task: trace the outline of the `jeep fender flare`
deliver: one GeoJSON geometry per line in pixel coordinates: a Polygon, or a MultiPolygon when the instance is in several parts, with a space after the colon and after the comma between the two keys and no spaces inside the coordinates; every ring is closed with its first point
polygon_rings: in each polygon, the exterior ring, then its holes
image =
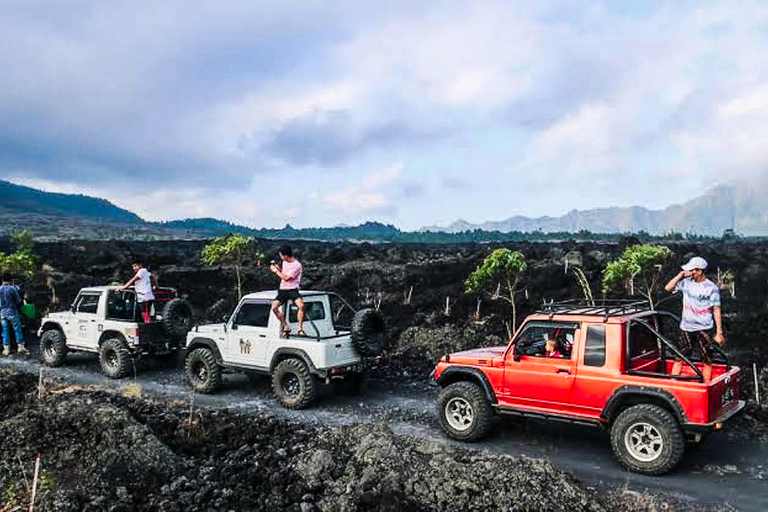
{"type": "Polygon", "coordinates": [[[650,403],[662,406],[673,414],[681,426],[685,425],[689,420],[682,406],[672,393],[663,389],[647,386],[625,385],[616,389],[609,398],[600,415],[601,421],[608,423],[612,423],[616,416],[622,410],[624,405],[634,405],[642,403],[650,403]]]}
{"type": "Polygon", "coordinates": [[[202,337],[197,337],[192,339],[188,344],[185,350],[185,357],[195,349],[203,347],[208,348],[213,352],[215,359],[216,363],[221,364],[223,360],[220,353],[219,349],[216,343],[212,340],[208,338],[202,337]]]}
{"type": "Polygon", "coordinates": [[[456,366],[450,366],[443,371],[437,381],[437,384],[442,388],[459,381],[465,380],[477,383],[481,386],[491,404],[496,404],[498,401],[492,386],[486,375],[481,370],[472,367],[456,366]]]}
{"type": "Polygon", "coordinates": [[[118,331],[112,330],[108,330],[101,333],[99,337],[98,343],[98,347],[101,347],[104,342],[105,341],[110,338],[116,338],[120,340],[127,348],[129,348],[126,339],[124,335],[118,331]]]}
{"type": "Polygon", "coordinates": [[[59,330],[64,336],[64,330],[61,325],[57,322],[49,320],[44,322],[40,327],[39,331],[41,335],[46,331],[51,330],[59,330]]]}
{"type": "Polygon", "coordinates": [[[312,374],[322,377],[325,377],[327,372],[322,372],[316,369],[310,358],[305,351],[295,348],[280,348],[274,353],[269,366],[270,373],[272,373],[279,362],[285,359],[293,357],[301,360],[305,363],[312,374]]]}

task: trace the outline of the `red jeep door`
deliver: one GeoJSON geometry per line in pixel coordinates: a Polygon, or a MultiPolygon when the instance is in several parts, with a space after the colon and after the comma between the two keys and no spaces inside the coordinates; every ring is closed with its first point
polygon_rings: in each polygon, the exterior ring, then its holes
{"type": "Polygon", "coordinates": [[[580,324],[573,322],[533,321],[527,324],[515,340],[514,347],[508,351],[504,363],[504,386],[502,390],[503,401],[510,405],[522,405],[552,408],[566,408],[569,401],[576,374],[576,367],[574,343],[578,338],[580,324]],[[553,340],[559,355],[554,357],[546,355],[545,348],[548,340],[553,340]]]}

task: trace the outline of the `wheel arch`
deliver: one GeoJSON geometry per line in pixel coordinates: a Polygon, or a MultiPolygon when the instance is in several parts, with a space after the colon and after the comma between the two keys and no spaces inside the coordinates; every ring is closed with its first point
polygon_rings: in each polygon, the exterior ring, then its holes
{"type": "Polygon", "coordinates": [[[40,332],[41,336],[47,331],[52,330],[56,330],[60,332],[66,338],[64,331],[61,325],[57,322],[48,320],[44,322],[40,328],[40,332]]]}
{"type": "Polygon", "coordinates": [[[112,338],[116,338],[120,340],[128,349],[127,341],[125,337],[121,332],[113,330],[107,330],[102,332],[99,338],[98,342],[98,346],[101,347],[106,340],[112,338]]]}
{"type": "Polygon", "coordinates": [[[650,404],[659,406],[671,412],[680,425],[687,423],[688,419],[684,409],[677,399],[668,391],[657,388],[643,386],[625,385],[615,390],[608,400],[600,415],[601,420],[608,424],[612,424],[619,414],[631,406],[643,404],[650,404]]]}
{"type": "Polygon", "coordinates": [[[308,368],[311,374],[315,375],[319,375],[322,373],[316,369],[310,358],[305,351],[295,348],[281,348],[274,353],[269,366],[270,373],[272,373],[277,365],[283,360],[291,358],[296,358],[302,361],[308,368]]]}
{"type": "Polygon", "coordinates": [[[192,339],[188,344],[185,350],[187,355],[193,351],[198,348],[208,348],[213,352],[216,363],[221,364],[222,362],[222,357],[219,350],[218,346],[214,341],[209,338],[201,337],[197,337],[192,339]]]}
{"type": "Polygon", "coordinates": [[[485,374],[480,370],[476,368],[460,366],[452,366],[445,369],[441,374],[437,381],[438,386],[442,388],[459,381],[469,381],[478,384],[483,390],[490,403],[495,404],[498,402],[496,395],[490,382],[485,374]]]}

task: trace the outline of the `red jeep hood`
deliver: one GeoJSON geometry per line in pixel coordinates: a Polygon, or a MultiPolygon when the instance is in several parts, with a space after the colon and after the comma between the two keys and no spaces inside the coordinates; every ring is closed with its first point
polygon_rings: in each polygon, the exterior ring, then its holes
{"type": "Polygon", "coordinates": [[[506,346],[494,347],[479,348],[450,354],[450,363],[465,363],[476,364],[480,360],[487,360],[488,363],[493,359],[498,359],[502,357],[507,347],[506,346]]]}

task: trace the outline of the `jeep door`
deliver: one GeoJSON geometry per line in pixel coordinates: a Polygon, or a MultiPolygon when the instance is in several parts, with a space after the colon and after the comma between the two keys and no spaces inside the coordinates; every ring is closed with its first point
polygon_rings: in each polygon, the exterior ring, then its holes
{"type": "Polygon", "coordinates": [[[233,363],[251,367],[268,368],[267,353],[270,331],[268,327],[271,313],[271,303],[267,300],[254,299],[242,302],[232,318],[228,333],[228,348],[229,358],[233,363]]]}
{"type": "Polygon", "coordinates": [[[98,328],[99,319],[98,310],[102,295],[102,292],[94,291],[89,291],[80,293],[73,304],[72,309],[73,313],[70,320],[66,328],[67,346],[95,349],[98,345],[98,339],[99,335],[98,328]]]}
{"type": "Polygon", "coordinates": [[[510,405],[556,408],[567,408],[576,374],[576,365],[573,348],[580,332],[578,322],[532,321],[525,325],[516,338],[513,346],[507,353],[504,362],[504,384],[501,395],[502,401],[510,405]],[[552,339],[560,356],[551,357],[546,355],[545,348],[548,340],[552,339]]]}

